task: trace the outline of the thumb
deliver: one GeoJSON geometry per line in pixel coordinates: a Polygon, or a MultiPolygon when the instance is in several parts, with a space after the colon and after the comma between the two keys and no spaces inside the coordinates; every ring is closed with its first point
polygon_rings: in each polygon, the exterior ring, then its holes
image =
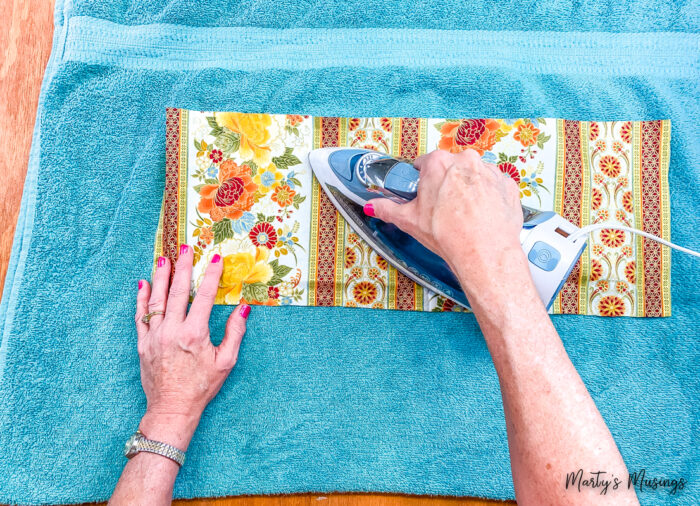
{"type": "Polygon", "coordinates": [[[251,309],[249,305],[244,303],[238,305],[228,318],[226,325],[224,337],[217,349],[217,361],[220,361],[222,367],[228,369],[232,369],[236,363],[241,342],[246,330],[246,321],[251,309]]]}
{"type": "Polygon", "coordinates": [[[394,224],[400,228],[403,228],[405,222],[406,212],[406,204],[399,204],[387,198],[379,198],[369,201],[363,208],[364,213],[369,216],[375,217],[385,222],[394,224]]]}

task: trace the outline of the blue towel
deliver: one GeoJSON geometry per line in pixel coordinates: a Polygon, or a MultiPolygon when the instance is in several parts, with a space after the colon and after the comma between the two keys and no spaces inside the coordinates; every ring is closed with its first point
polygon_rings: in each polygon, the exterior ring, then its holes
{"type": "MultiPolygon", "coordinates": [[[[53,51],[43,83],[22,207],[0,310],[0,503],[69,503],[107,499],[125,463],[120,451],[144,412],[133,321],[137,279],[148,277],[164,181],[165,106],[195,109],[347,116],[492,117],[560,117],[585,120],[671,119],[673,127],[670,168],[672,240],[700,250],[700,143],[700,15],[697,2],[616,1],[570,5],[564,1],[513,1],[506,11],[489,1],[337,2],[282,0],[243,0],[221,7],[215,1],[101,2],[57,0],[53,51]]],[[[205,413],[174,488],[176,497],[298,492],[365,491],[513,498],[504,420],[496,374],[477,324],[472,315],[366,311],[340,308],[254,307],[236,369],[205,413]]],[[[672,496],[666,488],[640,492],[642,504],[694,504],[700,494],[698,435],[700,389],[698,332],[700,271],[696,258],[673,254],[673,317],[656,319],[563,316],[552,318],[570,355],[609,426],[631,471],[645,469],[648,477],[686,478],[686,487],[672,496]]],[[[212,334],[220,339],[230,307],[215,307],[211,322],[212,334]]]]}

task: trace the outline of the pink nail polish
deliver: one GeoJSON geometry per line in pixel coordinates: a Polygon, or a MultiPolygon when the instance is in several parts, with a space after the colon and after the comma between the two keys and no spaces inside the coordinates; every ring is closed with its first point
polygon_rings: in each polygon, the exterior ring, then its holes
{"type": "Polygon", "coordinates": [[[211,263],[218,263],[221,259],[221,258],[219,254],[215,254],[212,258],[211,263]]]}
{"type": "Polygon", "coordinates": [[[162,267],[164,266],[166,261],[165,257],[161,256],[158,258],[157,265],[158,267],[162,267]]]}
{"type": "Polygon", "coordinates": [[[143,280],[139,280],[138,283],[138,288],[139,290],[142,289],[143,285],[143,280]]]}
{"type": "Polygon", "coordinates": [[[180,247],[180,255],[186,254],[188,252],[189,248],[190,247],[186,244],[182,244],[180,247]]]}
{"type": "Polygon", "coordinates": [[[244,304],[241,309],[240,312],[241,317],[245,319],[246,318],[247,318],[251,310],[251,308],[249,305],[245,304],[244,304]]]}
{"type": "Polygon", "coordinates": [[[364,213],[368,216],[373,217],[375,216],[375,212],[373,204],[369,202],[364,205],[363,209],[364,213]]]}

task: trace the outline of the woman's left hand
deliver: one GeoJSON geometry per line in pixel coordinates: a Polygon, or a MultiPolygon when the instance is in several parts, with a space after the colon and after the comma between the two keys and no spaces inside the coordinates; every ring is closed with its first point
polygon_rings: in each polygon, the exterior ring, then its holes
{"type": "Polygon", "coordinates": [[[171,264],[166,257],[159,257],[152,287],[144,280],[140,280],[137,300],[136,321],[142,385],[147,399],[147,410],[139,428],[148,438],[168,443],[185,451],[205,407],[218,392],[236,362],[241,341],[246,329],[246,319],[251,307],[242,303],[232,312],[227,322],[224,338],[218,348],[212,345],[209,330],[209,321],[223,267],[220,256],[215,254],[208,267],[189,311],[188,307],[193,260],[192,248],[183,244],[170,285],[171,264]],[[155,310],[165,313],[152,316],[148,323],[143,322],[144,315],[155,310]]]}

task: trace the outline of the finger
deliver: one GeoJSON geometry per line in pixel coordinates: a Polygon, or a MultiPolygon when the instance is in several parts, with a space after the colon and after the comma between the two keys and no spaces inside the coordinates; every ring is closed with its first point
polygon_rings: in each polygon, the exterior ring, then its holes
{"type": "Polygon", "coordinates": [[[137,333],[137,345],[140,354],[147,333],[149,329],[149,324],[143,322],[142,319],[148,311],[148,303],[150,295],[150,286],[148,282],[144,280],[138,280],[138,288],[136,304],[136,313],[135,318],[137,333]]]}
{"type": "Polygon", "coordinates": [[[198,288],[193,302],[186,319],[197,325],[208,325],[211,312],[218,291],[218,287],[223,268],[223,263],[219,254],[215,254],[212,258],[210,263],[206,269],[203,279],[198,288]]]}
{"type": "Polygon", "coordinates": [[[405,204],[399,204],[387,198],[378,198],[370,201],[364,206],[363,211],[369,216],[375,217],[387,223],[392,223],[402,229],[406,226],[408,218],[415,204],[413,201],[405,204]]]}
{"type": "Polygon", "coordinates": [[[189,299],[192,275],[193,255],[193,249],[186,244],[181,244],[179,252],[179,257],[175,266],[175,270],[169,292],[167,307],[167,317],[179,321],[185,320],[189,299]]]}
{"type": "Polygon", "coordinates": [[[444,167],[452,163],[453,155],[447,151],[443,150],[436,150],[420,156],[415,159],[413,163],[414,167],[419,171],[424,170],[428,165],[439,164],[444,167]]]}
{"type": "Polygon", "coordinates": [[[223,340],[217,348],[217,361],[222,368],[231,370],[236,363],[241,342],[246,330],[246,322],[251,309],[249,305],[245,304],[240,304],[231,314],[228,319],[223,340]]]}
{"type": "MultiPolygon", "coordinates": [[[[167,257],[161,256],[158,259],[153,279],[148,305],[148,312],[161,311],[165,311],[167,304],[167,295],[171,270],[170,261],[167,257]]],[[[163,320],[163,315],[159,314],[151,317],[149,324],[150,329],[156,328],[163,320]]]]}

